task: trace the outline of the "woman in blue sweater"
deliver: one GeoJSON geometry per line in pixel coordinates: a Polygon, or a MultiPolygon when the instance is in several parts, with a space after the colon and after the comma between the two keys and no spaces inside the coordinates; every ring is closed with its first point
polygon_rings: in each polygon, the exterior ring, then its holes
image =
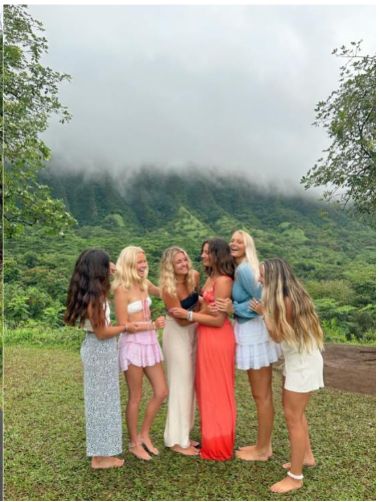
{"type": "Polygon", "coordinates": [[[272,398],[272,363],[276,362],[281,354],[280,344],[276,344],[270,338],[263,318],[249,308],[249,303],[252,298],[260,300],[262,292],[262,285],[258,283],[259,271],[259,263],[253,238],[246,231],[239,230],[233,234],[229,246],[236,265],[235,281],[233,286],[232,295],[233,303],[227,300],[216,300],[216,305],[219,311],[233,312],[235,317],[234,329],[236,340],[236,360],[238,369],[246,370],[257,409],[258,419],[258,433],[257,444],[250,446],[242,447],[236,452],[236,456],[242,460],[265,461],[272,455],[271,437],[274,417],[274,410],[272,398]]]}

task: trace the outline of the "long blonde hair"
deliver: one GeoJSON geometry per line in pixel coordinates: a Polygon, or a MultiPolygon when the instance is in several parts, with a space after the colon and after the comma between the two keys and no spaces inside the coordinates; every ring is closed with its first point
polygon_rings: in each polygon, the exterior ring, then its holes
{"type": "Polygon", "coordinates": [[[243,230],[237,230],[233,233],[238,233],[242,235],[243,242],[245,247],[245,257],[244,261],[248,263],[248,264],[252,269],[257,280],[259,276],[259,262],[255,245],[254,240],[250,234],[243,230]]]}
{"type": "Polygon", "coordinates": [[[191,260],[185,250],[177,246],[173,246],[166,249],[162,256],[160,266],[160,271],[159,284],[161,291],[165,291],[172,296],[177,296],[177,283],[174,271],[174,258],[176,254],[183,253],[188,260],[189,270],[185,278],[185,281],[190,295],[195,291],[196,285],[195,275],[191,260]]]}
{"type": "Polygon", "coordinates": [[[290,345],[296,346],[301,351],[305,350],[310,351],[315,343],[321,351],[323,347],[323,334],[315,308],[310,296],[301,283],[294,275],[290,267],[286,261],[280,258],[267,260],[261,263],[263,267],[264,271],[263,307],[264,313],[268,318],[272,326],[271,330],[275,338],[280,341],[284,341],[290,345]],[[287,321],[285,299],[288,298],[292,306],[293,329],[287,321]]]}
{"type": "Polygon", "coordinates": [[[119,286],[128,291],[137,283],[142,291],[146,291],[148,286],[147,285],[148,267],[146,268],[144,276],[140,277],[137,273],[137,262],[138,254],[141,253],[146,254],[142,248],[134,246],[128,246],[122,250],[117,260],[116,264],[115,277],[112,284],[112,292],[119,286]]]}

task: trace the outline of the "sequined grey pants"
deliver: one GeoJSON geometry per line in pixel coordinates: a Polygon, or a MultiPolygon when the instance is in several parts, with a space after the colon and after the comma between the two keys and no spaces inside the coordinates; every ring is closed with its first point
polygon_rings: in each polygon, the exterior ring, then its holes
{"type": "Polygon", "coordinates": [[[120,454],[122,450],[122,423],[119,384],[119,374],[117,348],[117,337],[105,340],[99,340],[95,334],[87,332],[87,334],[80,351],[84,369],[84,393],[85,407],[87,456],[111,456],[120,454]]]}

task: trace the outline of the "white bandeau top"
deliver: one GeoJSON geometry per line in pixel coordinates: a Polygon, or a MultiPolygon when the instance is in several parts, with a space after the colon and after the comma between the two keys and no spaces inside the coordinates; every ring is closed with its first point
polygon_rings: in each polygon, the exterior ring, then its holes
{"type": "MultiPolygon", "coordinates": [[[[107,301],[104,305],[105,315],[106,326],[109,326],[111,322],[110,315],[110,307],[107,301]]],[[[84,322],[83,329],[86,331],[94,333],[93,328],[89,319],[87,317],[84,322]]]]}
{"type": "MultiPolygon", "coordinates": [[[[137,313],[143,311],[143,301],[139,300],[138,300],[127,305],[127,312],[130,314],[137,313]]],[[[152,301],[150,297],[149,296],[146,298],[148,307],[150,307],[152,303],[152,301]]]]}

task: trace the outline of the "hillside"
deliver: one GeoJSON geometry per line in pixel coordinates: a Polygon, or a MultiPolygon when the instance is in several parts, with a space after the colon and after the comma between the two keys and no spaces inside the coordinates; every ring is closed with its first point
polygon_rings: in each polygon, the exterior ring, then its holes
{"type": "Polygon", "coordinates": [[[133,228],[138,226],[139,231],[148,231],[163,227],[177,217],[180,209],[184,208],[202,223],[222,232],[230,232],[235,223],[259,229],[269,228],[274,229],[281,223],[288,221],[298,226],[310,224],[320,226],[326,222],[321,213],[327,208],[333,221],[348,225],[351,221],[342,213],[329,206],[319,204],[299,191],[303,196],[287,197],[274,190],[266,191],[242,178],[236,178],[206,175],[194,170],[190,176],[180,176],[174,173],[163,174],[157,170],[144,168],[132,177],[128,177],[113,179],[106,174],[101,178],[84,179],[82,175],[59,175],[56,170],[47,172],[42,181],[51,186],[54,197],[63,199],[68,209],[79,222],[80,226],[90,225],[108,227],[112,224],[133,228]]]}
{"type": "MultiPolygon", "coordinates": [[[[195,172],[186,178],[170,173],[163,174],[153,170],[142,170],[132,178],[112,180],[108,175],[101,179],[84,180],[81,176],[69,176],[45,175],[44,182],[51,186],[53,195],[64,200],[68,208],[79,222],[78,227],[63,235],[52,239],[41,230],[31,229],[22,238],[5,242],[6,317],[9,324],[36,322],[60,325],[69,277],[78,254],[85,248],[100,247],[108,251],[113,262],[126,245],[139,245],[145,249],[150,267],[150,276],[153,281],[158,281],[159,264],[163,249],[175,244],[185,248],[201,273],[200,252],[202,240],[214,236],[229,239],[234,230],[243,228],[254,236],[260,259],[280,256],[288,260],[315,300],[327,339],[337,341],[355,341],[372,343],[375,339],[375,232],[332,207],[304,197],[286,197],[272,190],[268,193],[244,180],[205,176],[195,172]]],[[[163,312],[161,303],[158,299],[154,304],[155,313],[163,312]]]]}

